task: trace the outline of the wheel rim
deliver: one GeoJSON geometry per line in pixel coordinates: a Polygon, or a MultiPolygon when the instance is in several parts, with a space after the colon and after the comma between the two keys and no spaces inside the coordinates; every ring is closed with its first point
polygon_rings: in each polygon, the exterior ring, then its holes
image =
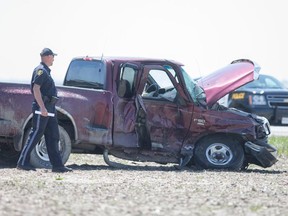
{"type": "Polygon", "coordinates": [[[232,160],[233,156],[232,152],[229,147],[224,144],[220,143],[216,143],[209,146],[206,151],[206,156],[209,162],[213,164],[214,165],[220,165],[222,166],[227,164],[232,160]]]}
{"type": "MultiPolygon", "coordinates": [[[[45,161],[50,161],[49,158],[46,145],[44,137],[42,137],[40,141],[35,147],[36,153],[38,157],[45,161]]],[[[60,140],[58,144],[59,146],[59,151],[62,152],[62,148],[60,140]]]]}
{"type": "Polygon", "coordinates": [[[47,148],[45,143],[45,139],[42,137],[39,143],[38,142],[35,148],[36,152],[36,153],[39,158],[41,158],[41,160],[48,161],[49,161],[49,157],[47,152],[47,148]]]}

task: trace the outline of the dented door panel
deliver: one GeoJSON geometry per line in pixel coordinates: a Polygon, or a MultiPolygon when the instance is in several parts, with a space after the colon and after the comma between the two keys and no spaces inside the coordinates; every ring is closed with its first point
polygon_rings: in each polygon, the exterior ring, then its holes
{"type": "Polygon", "coordinates": [[[192,116],[192,107],[180,106],[177,102],[177,94],[179,96],[176,86],[177,86],[177,82],[170,73],[170,72],[161,66],[157,65],[150,65],[144,67],[142,79],[142,87],[144,82],[150,85],[158,86],[154,92],[145,92],[149,87],[145,90],[144,88],[139,91],[143,98],[143,100],[147,114],[147,125],[151,140],[151,147],[159,150],[177,153],[179,153],[182,145],[187,134],[188,133],[192,116]]]}

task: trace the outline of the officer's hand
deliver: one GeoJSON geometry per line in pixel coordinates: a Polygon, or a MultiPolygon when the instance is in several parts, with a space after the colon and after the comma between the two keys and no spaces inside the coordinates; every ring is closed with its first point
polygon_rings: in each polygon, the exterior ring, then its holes
{"type": "Polygon", "coordinates": [[[40,111],[41,111],[41,115],[47,117],[48,116],[48,112],[47,112],[46,108],[41,108],[40,111]]]}

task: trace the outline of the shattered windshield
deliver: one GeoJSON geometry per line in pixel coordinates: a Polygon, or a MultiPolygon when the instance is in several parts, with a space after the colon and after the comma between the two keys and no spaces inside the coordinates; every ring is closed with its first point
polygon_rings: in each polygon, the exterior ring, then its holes
{"type": "Polygon", "coordinates": [[[205,103],[206,105],[206,96],[204,90],[199,86],[195,80],[194,81],[182,67],[181,70],[183,76],[187,91],[188,91],[191,98],[192,98],[193,102],[197,104],[201,104],[205,103]]]}

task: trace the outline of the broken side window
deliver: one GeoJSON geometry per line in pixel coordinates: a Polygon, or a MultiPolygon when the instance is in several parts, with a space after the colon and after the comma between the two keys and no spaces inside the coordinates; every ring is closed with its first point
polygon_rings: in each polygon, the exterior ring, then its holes
{"type": "Polygon", "coordinates": [[[143,92],[142,95],[144,98],[153,99],[168,100],[173,102],[176,96],[177,92],[175,88],[166,71],[158,69],[151,69],[148,76],[148,80],[147,81],[143,92]]]}

